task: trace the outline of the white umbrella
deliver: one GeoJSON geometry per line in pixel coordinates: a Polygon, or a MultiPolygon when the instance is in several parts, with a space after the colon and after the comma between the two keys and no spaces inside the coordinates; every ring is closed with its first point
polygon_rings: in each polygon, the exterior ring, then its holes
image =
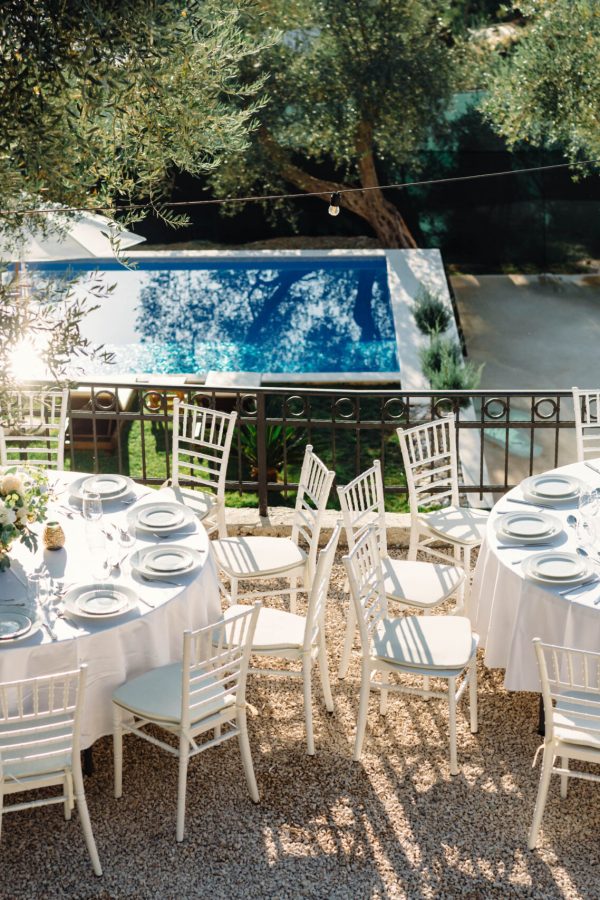
{"type": "Polygon", "coordinates": [[[118,224],[103,216],[90,213],[80,213],[70,219],[57,208],[57,212],[39,214],[46,216],[46,224],[50,226],[46,233],[28,228],[16,235],[0,235],[0,259],[17,262],[36,262],[83,259],[101,257],[111,257],[115,255],[114,242],[122,251],[147,239],[127,230],[119,230],[118,224]]]}

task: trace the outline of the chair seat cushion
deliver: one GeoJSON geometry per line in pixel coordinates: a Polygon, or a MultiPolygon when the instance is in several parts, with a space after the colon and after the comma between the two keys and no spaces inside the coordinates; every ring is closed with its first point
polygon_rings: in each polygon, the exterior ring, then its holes
{"type": "Polygon", "coordinates": [[[489,513],[483,510],[449,506],[442,509],[426,513],[419,513],[419,522],[432,531],[456,543],[472,546],[478,545],[483,539],[489,513]]]}
{"type": "Polygon", "coordinates": [[[161,496],[168,491],[172,492],[174,502],[178,502],[183,504],[193,511],[196,516],[200,519],[204,518],[214,509],[217,504],[217,496],[208,491],[196,490],[177,485],[174,485],[162,491],[161,496]]]}
{"type": "Polygon", "coordinates": [[[36,721],[20,721],[17,727],[24,734],[17,740],[21,746],[12,748],[15,742],[14,736],[8,738],[8,732],[13,730],[13,726],[8,724],[0,724],[0,756],[2,760],[3,775],[10,782],[14,778],[22,778],[59,772],[71,766],[72,754],[73,728],[69,717],[61,714],[36,721]],[[56,739],[44,746],[42,742],[51,735],[56,739]],[[36,753],[48,754],[41,758],[35,758],[36,753]]]}
{"type": "Polygon", "coordinates": [[[600,750],[600,733],[589,730],[598,727],[597,720],[583,718],[584,715],[600,716],[600,697],[597,693],[572,691],[574,692],[567,692],[557,701],[553,712],[554,734],[559,740],[569,743],[579,744],[592,749],[600,750]],[[575,698],[583,703],[571,701],[575,698]]]}
{"type": "MultiPolygon", "coordinates": [[[[264,652],[291,649],[301,649],[303,645],[306,622],[306,618],[286,611],[263,606],[260,610],[251,649],[257,652],[264,652]]],[[[230,606],[224,613],[224,620],[248,610],[249,606],[239,604],[230,606]]]]}
{"type": "Polygon", "coordinates": [[[397,618],[384,619],[379,623],[373,636],[373,655],[377,658],[404,668],[416,669],[455,670],[460,671],[467,665],[477,646],[477,639],[472,633],[469,618],[454,616],[406,616],[397,618]]]}
{"type": "Polygon", "coordinates": [[[456,566],[404,560],[396,560],[386,557],[382,561],[386,594],[389,599],[404,602],[410,605],[425,609],[434,607],[442,603],[455,592],[464,580],[464,571],[456,566]]]}
{"type": "Polygon", "coordinates": [[[303,566],[306,561],[306,553],[295,543],[290,538],[261,536],[251,537],[235,537],[212,541],[212,547],[217,563],[224,572],[230,576],[241,578],[262,575],[273,575],[303,566]]]}
{"type": "MultiPolygon", "coordinates": [[[[160,722],[178,723],[181,718],[181,702],[182,668],[181,663],[175,663],[151,670],[125,683],[113,692],[113,701],[119,706],[145,718],[160,722]]],[[[214,690],[203,691],[202,698],[210,702],[202,706],[201,715],[192,721],[199,721],[219,712],[226,706],[235,703],[235,698],[229,694],[225,697],[222,686],[214,681],[214,690]]],[[[205,685],[213,682],[212,678],[207,675],[205,685]]],[[[196,668],[195,672],[196,678],[199,672],[196,668]]]]}

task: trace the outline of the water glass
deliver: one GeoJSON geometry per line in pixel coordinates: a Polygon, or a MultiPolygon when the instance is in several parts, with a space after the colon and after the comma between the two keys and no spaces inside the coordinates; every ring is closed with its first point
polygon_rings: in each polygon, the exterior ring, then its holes
{"type": "Polygon", "coordinates": [[[86,525],[86,538],[90,554],[91,570],[93,578],[98,581],[105,581],[108,576],[110,569],[109,563],[107,557],[106,538],[98,525],[91,523],[86,525]]]}
{"type": "Polygon", "coordinates": [[[99,493],[90,491],[86,491],[83,496],[82,509],[82,514],[84,519],[90,522],[101,520],[103,511],[101,498],[99,493]]]}
{"type": "Polygon", "coordinates": [[[585,548],[590,549],[592,548],[597,538],[596,522],[593,517],[586,518],[582,516],[578,518],[576,529],[576,534],[578,542],[585,548]]]}
{"type": "Polygon", "coordinates": [[[42,575],[38,572],[33,572],[27,576],[27,600],[30,607],[34,608],[41,602],[42,594],[42,575]]]}
{"type": "Polygon", "coordinates": [[[123,526],[117,522],[113,524],[116,539],[119,546],[124,551],[131,551],[136,543],[136,531],[135,526],[133,523],[126,521],[123,526]]]}

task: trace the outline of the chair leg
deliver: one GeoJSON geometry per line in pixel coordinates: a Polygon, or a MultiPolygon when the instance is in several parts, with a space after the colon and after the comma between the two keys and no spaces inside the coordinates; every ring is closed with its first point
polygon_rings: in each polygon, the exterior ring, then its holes
{"type": "Polygon", "coordinates": [[[389,672],[382,672],[381,682],[380,697],[380,715],[385,716],[387,713],[388,695],[388,691],[387,686],[389,683],[389,672]]]}
{"type": "Polygon", "coordinates": [[[325,705],[328,712],[334,713],[334,702],[331,690],[327,653],[324,633],[321,631],[319,638],[319,654],[318,658],[319,670],[325,705]]]}
{"type": "Polygon", "coordinates": [[[305,718],[307,746],[307,751],[309,755],[314,755],[315,751],[313,730],[312,711],[312,660],[310,654],[304,653],[302,660],[302,670],[305,718]]]}
{"type": "Polygon", "coordinates": [[[237,602],[238,586],[238,579],[231,577],[230,582],[230,604],[232,605],[237,602]]]}
{"type": "Polygon", "coordinates": [[[478,733],[478,703],[477,680],[477,659],[475,653],[469,665],[469,670],[468,674],[469,680],[469,700],[470,722],[470,727],[471,733],[478,733]]]}
{"type": "Polygon", "coordinates": [[[216,515],[218,538],[219,540],[226,539],[228,535],[227,530],[225,514],[225,507],[223,501],[219,501],[217,506],[216,515]]]}
{"type": "Polygon", "coordinates": [[[290,578],[290,612],[295,614],[297,611],[297,584],[298,580],[296,576],[290,578]]]}
{"type": "Polygon", "coordinates": [[[122,795],[122,778],[123,756],[123,745],[122,714],[121,709],[115,704],[113,704],[113,753],[114,775],[114,797],[119,799],[122,795]]]}
{"type": "Polygon", "coordinates": [[[338,669],[338,678],[341,679],[345,678],[348,669],[351,652],[354,641],[356,626],[356,616],[354,608],[354,604],[352,599],[349,595],[348,602],[348,609],[344,642],[338,669]]]}
{"type": "Polygon", "coordinates": [[[243,766],[250,795],[254,803],[258,803],[260,798],[256,781],[251,753],[247,729],[247,717],[245,708],[238,707],[237,714],[237,723],[239,730],[238,740],[243,766]]]}
{"type": "Polygon", "coordinates": [[[363,660],[361,671],[361,681],[359,705],[355,743],[353,759],[359,761],[362,751],[367,721],[370,690],[371,667],[368,660],[363,660]]]}
{"type": "Polygon", "coordinates": [[[412,523],[411,528],[409,542],[409,546],[407,558],[411,561],[415,561],[417,557],[417,551],[418,541],[419,537],[418,526],[412,523]]]}
{"type": "Polygon", "coordinates": [[[533,850],[537,844],[537,840],[545,806],[551,777],[554,758],[553,747],[551,743],[547,743],[544,748],[544,753],[540,780],[533,819],[528,839],[528,849],[533,850]]]}
{"type": "Polygon", "coordinates": [[[450,773],[453,777],[459,773],[457,761],[456,730],[456,678],[452,677],[448,679],[449,683],[448,688],[449,714],[449,733],[450,755],[450,773]]]}
{"type": "Polygon", "coordinates": [[[67,822],[71,819],[72,811],[74,804],[74,800],[73,793],[74,795],[72,777],[70,771],[65,771],[65,783],[64,787],[65,791],[64,810],[64,817],[67,822]]]}
{"type": "Polygon", "coordinates": [[[72,774],[74,786],[74,792],[85,841],[92,864],[94,872],[97,876],[102,876],[102,870],[92,830],[84,789],[80,763],[76,763],[73,767],[72,774]]]}
{"type": "MultiPolygon", "coordinates": [[[[569,775],[561,775],[560,784],[560,795],[563,799],[567,797],[569,775]]],[[[568,757],[563,756],[561,759],[561,766],[564,770],[569,768],[569,761],[568,757]]]]}
{"type": "MultiPolygon", "coordinates": [[[[430,687],[430,680],[429,676],[423,676],[423,691],[429,691],[430,687]]],[[[431,610],[426,609],[423,612],[424,615],[429,615],[431,610]]],[[[431,698],[426,695],[423,699],[427,701],[431,698]]]]}
{"type": "Polygon", "coordinates": [[[187,774],[189,755],[189,742],[187,738],[182,735],[179,740],[179,759],[178,782],[177,813],[176,840],[179,842],[183,841],[184,835],[187,774]]]}

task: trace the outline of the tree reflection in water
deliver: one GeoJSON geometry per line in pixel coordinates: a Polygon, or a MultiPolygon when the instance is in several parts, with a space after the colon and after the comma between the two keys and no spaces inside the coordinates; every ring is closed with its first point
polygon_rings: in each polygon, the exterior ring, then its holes
{"type": "Polygon", "coordinates": [[[385,265],[378,260],[354,262],[320,268],[318,262],[303,261],[275,268],[272,263],[232,268],[166,269],[150,273],[140,290],[137,328],[143,344],[164,363],[167,354],[170,372],[205,371],[209,369],[282,372],[396,370],[398,366],[385,265]]]}

